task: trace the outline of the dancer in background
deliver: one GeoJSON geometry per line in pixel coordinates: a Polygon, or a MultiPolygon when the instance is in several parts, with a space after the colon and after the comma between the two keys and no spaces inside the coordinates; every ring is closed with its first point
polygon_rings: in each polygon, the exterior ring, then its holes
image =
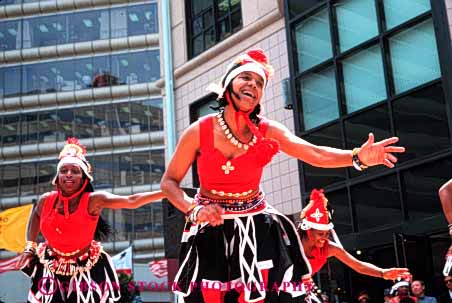
{"type": "Polygon", "coordinates": [[[119,209],[124,208],[137,208],[148,203],[163,199],[164,195],[159,191],[135,194],[128,196],[120,196],[100,191],[94,193],[92,183],[91,166],[85,157],[86,151],[76,138],[69,138],[59,156],[56,175],[52,182],[56,187],[56,191],[46,193],[42,195],[34,209],[28,225],[27,242],[25,249],[17,264],[23,272],[31,278],[32,283],[28,296],[28,302],[34,303],[43,302],[59,303],[64,302],[114,302],[120,299],[119,284],[118,279],[110,258],[97,240],[107,233],[106,224],[99,218],[103,208],[119,209]],[[40,232],[46,242],[37,244],[37,239],[40,232]]]}

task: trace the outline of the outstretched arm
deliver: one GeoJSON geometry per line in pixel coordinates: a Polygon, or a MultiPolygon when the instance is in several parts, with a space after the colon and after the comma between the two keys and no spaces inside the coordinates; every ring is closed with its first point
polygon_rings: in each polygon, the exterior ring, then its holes
{"type": "MultiPolygon", "coordinates": [[[[318,146],[310,143],[296,136],[282,124],[275,121],[271,121],[266,136],[277,140],[280,144],[281,150],[287,154],[314,166],[328,168],[352,166],[352,151],[323,146],[318,146]]],[[[391,146],[399,141],[398,137],[392,137],[375,143],[374,134],[370,133],[368,139],[360,148],[358,155],[359,160],[367,166],[373,166],[382,164],[390,168],[394,167],[394,163],[398,160],[392,153],[400,153],[405,151],[404,147],[391,146]]]]}
{"type": "Polygon", "coordinates": [[[352,256],[352,255],[342,248],[331,242],[328,251],[328,256],[334,256],[342,262],[354,270],[361,274],[385,279],[390,280],[394,280],[400,277],[409,277],[410,275],[408,268],[394,268],[384,269],[370,263],[361,261],[352,256]]]}
{"type": "Polygon", "coordinates": [[[103,208],[120,209],[124,208],[129,209],[133,209],[138,208],[146,204],[163,199],[166,196],[160,191],[158,191],[139,193],[127,196],[121,196],[113,194],[107,192],[99,191],[91,194],[89,204],[89,213],[93,215],[98,215],[103,208]]]}

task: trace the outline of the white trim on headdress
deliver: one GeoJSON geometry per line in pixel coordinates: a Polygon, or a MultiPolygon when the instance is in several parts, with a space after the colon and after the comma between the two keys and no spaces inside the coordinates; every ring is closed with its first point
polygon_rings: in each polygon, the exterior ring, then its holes
{"type": "MultiPolygon", "coordinates": [[[[245,63],[242,65],[232,70],[227,76],[225,80],[223,86],[220,84],[212,83],[205,89],[211,92],[218,94],[218,98],[224,97],[223,95],[230,82],[238,75],[243,72],[253,72],[257,74],[262,77],[264,83],[263,87],[265,88],[267,83],[267,77],[263,65],[252,59],[248,56],[247,60],[251,60],[252,62],[245,63]]],[[[224,82],[223,81],[223,77],[222,79],[220,83],[224,82]]],[[[228,67],[228,72],[230,69],[228,67]]]]}
{"type": "Polygon", "coordinates": [[[327,224],[322,224],[310,222],[311,221],[306,220],[304,217],[299,225],[299,227],[303,230],[308,230],[312,228],[314,229],[326,231],[324,230],[330,230],[334,228],[334,224],[331,222],[327,224]]]}
{"type": "Polygon", "coordinates": [[[400,281],[396,283],[391,287],[391,292],[393,295],[397,291],[399,287],[409,287],[409,282],[407,281],[400,281]]]}
{"type": "Polygon", "coordinates": [[[57,168],[56,174],[52,181],[52,184],[55,185],[57,180],[59,171],[62,166],[66,164],[75,164],[79,166],[80,167],[91,182],[93,181],[93,177],[91,175],[89,171],[88,165],[82,160],[78,157],[66,156],[59,161],[57,168]]]}

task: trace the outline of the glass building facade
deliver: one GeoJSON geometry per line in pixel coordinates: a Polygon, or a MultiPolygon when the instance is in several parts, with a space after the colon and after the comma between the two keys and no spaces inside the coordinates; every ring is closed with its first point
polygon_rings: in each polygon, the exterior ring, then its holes
{"type": "MultiPolygon", "coordinates": [[[[451,140],[452,119],[449,114],[452,105],[451,58],[451,47],[445,1],[413,0],[402,1],[378,0],[302,1],[286,0],[286,19],[292,92],[297,135],[315,144],[351,149],[365,142],[369,132],[373,132],[377,140],[393,136],[401,137],[399,144],[406,147],[406,152],[400,155],[395,169],[373,167],[361,172],[352,169],[321,169],[299,162],[302,181],[302,192],[305,199],[313,188],[324,188],[334,212],[335,229],[347,249],[358,258],[385,267],[408,266],[416,279],[425,280],[430,293],[441,294],[443,257],[449,245],[446,224],[438,197],[438,188],[451,178],[450,169],[452,163],[451,140]]],[[[392,286],[388,282],[359,275],[333,259],[317,276],[322,288],[346,301],[353,301],[360,290],[369,290],[373,301],[383,301],[382,289],[392,286]]]]}
{"type": "MultiPolygon", "coordinates": [[[[1,14],[14,12],[0,17],[0,210],[34,202],[41,194],[54,189],[50,182],[55,174],[58,153],[67,137],[78,137],[87,148],[87,158],[93,168],[94,188],[123,195],[158,189],[165,166],[163,136],[163,107],[159,89],[154,84],[160,77],[160,65],[158,17],[158,1],[133,2],[116,0],[114,5],[97,4],[95,0],[90,6],[77,9],[73,6],[52,7],[48,1],[0,1],[1,14]]],[[[144,263],[155,257],[163,256],[163,248],[152,244],[163,242],[161,201],[133,210],[104,210],[103,215],[113,228],[113,232],[107,242],[118,250],[123,249],[121,241],[146,243],[135,247],[135,261],[144,263]]]]}

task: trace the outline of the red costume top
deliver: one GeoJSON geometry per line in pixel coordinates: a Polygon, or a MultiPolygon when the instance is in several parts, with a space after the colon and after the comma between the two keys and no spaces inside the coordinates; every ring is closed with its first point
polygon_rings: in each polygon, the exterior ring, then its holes
{"type": "Polygon", "coordinates": [[[328,255],[328,245],[326,242],[325,245],[322,249],[315,248],[312,253],[313,258],[308,258],[312,271],[312,275],[318,272],[323,266],[327,261],[328,255]]]}
{"type": "MultiPolygon", "coordinates": [[[[229,159],[224,156],[221,151],[214,147],[214,141],[213,130],[215,116],[209,115],[200,119],[200,153],[197,158],[197,164],[198,174],[201,186],[207,189],[226,192],[241,193],[257,189],[259,185],[263,169],[271,159],[271,157],[266,161],[262,161],[259,147],[259,143],[251,146],[246,153],[235,158],[229,159]]],[[[262,117],[259,124],[259,132],[264,136],[270,122],[262,117]]]]}
{"type": "Polygon", "coordinates": [[[99,216],[93,216],[88,213],[89,192],[84,192],[82,195],[77,209],[66,218],[64,214],[60,214],[54,207],[55,202],[58,196],[58,192],[52,192],[44,202],[41,216],[40,225],[41,232],[48,243],[52,248],[64,253],[72,253],[77,250],[84,248],[90,245],[93,239],[99,216]]]}

